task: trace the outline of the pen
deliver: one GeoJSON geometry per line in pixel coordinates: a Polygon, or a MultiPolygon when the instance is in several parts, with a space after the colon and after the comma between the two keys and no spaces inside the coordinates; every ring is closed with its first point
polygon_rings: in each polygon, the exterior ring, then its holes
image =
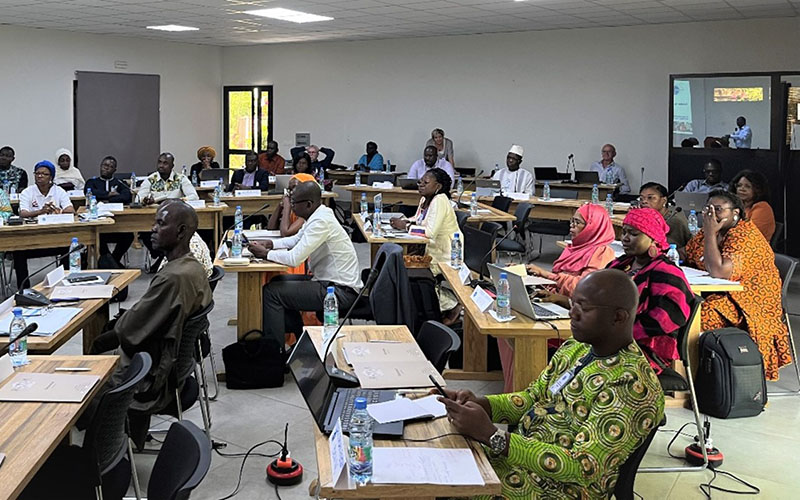
{"type": "Polygon", "coordinates": [[[54,369],[56,370],[54,371],[70,372],[84,372],[91,371],[91,368],[83,367],[58,367],[54,369]]]}

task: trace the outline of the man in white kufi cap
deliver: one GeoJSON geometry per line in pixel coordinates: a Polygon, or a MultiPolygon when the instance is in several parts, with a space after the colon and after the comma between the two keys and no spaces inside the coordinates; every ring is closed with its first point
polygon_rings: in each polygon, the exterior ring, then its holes
{"type": "Polygon", "coordinates": [[[501,190],[504,195],[508,193],[524,193],[530,196],[534,195],[535,177],[530,171],[521,168],[521,164],[524,156],[524,151],[522,146],[515,144],[511,146],[506,158],[506,167],[495,172],[492,177],[493,180],[499,180],[501,185],[501,190]]]}

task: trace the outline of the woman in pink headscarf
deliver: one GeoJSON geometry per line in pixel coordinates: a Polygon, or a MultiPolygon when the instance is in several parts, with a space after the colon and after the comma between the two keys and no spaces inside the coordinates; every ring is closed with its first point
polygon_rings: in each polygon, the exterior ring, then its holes
{"type": "Polygon", "coordinates": [[[639,290],[640,298],[633,330],[634,338],[650,361],[657,374],[673,360],[679,358],[676,339],[677,330],[688,322],[689,302],[693,294],[682,270],[666,257],[665,253],[669,246],[666,237],[669,227],[659,212],[650,208],[631,209],[624,220],[621,239],[625,254],[609,264],[608,268],[621,270],[629,274],[639,290]]]}
{"type": "Polygon", "coordinates": [[[612,224],[607,212],[601,205],[586,204],[577,209],[570,221],[570,234],[572,242],[553,264],[552,273],[532,264],[526,265],[529,274],[546,278],[555,281],[556,285],[550,287],[550,291],[569,297],[577,284],[583,276],[596,270],[605,268],[607,264],[614,259],[614,250],[608,245],[614,241],[615,235],[612,224]]]}

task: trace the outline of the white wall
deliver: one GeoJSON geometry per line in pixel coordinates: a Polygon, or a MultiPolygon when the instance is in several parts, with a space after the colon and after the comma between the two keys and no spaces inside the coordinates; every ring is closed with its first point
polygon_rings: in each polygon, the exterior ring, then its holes
{"type": "MultiPolygon", "coordinates": [[[[0,145],[11,145],[16,151],[16,165],[27,170],[43,158],[53,161],[56,150],[62,147],[73,148],[73,83],[75,70],[93,71],[160,74],[161,130],[161,149],[175,153],[177,165],[196,163],[196,149],[207,143],[216,148],[221,157],[221,48],[106,36],[0,26],[0,66],[4,69],[0,81],[0,145]],[[127,61],[128,68],[120,71],[114,68],[115,59],[127,61]]],[[[87,176],[96,175],[100,165],[79,165],[87,176]]],[[[154,172],[157,158],[151,164],[136,169],[137,173],[154,172]]]]}
{"type": "Polygon", "coordinates": [[[440,127],[454,140],[457,164],[490,168],[502,162],[512,141],[526,147],[525,165],[565,165],[567,155],[574,152],[579,170],[599,158],[602,143],[611,142],[617,146],[619,163],[627,168],[634,189],[639,183],[639,167],[646,164],[645,180],[665,181],[669,132],[669,74],[700,72],[800,70],[800,18],[667,25],[358,42],[317,43],[223,48],[223,85],[273,84],[275,136],[286,155],[297,131],[311,131],[314,144],[334,147],[337,163],[350,164],[356,161],[368,139],[377,141],[380,151],[404,170],[420,155],[431,128],[440,127]]]}

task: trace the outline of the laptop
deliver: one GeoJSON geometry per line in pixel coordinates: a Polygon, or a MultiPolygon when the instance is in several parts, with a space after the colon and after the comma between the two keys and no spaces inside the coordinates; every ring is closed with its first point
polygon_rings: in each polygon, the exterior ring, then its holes
{"type": "Polygon", "coordinates": [[[485,179],[476,179],[476,187],[475,191],[478,197],[489,196],[493,197],[501,194],[501,185],[499,180],[485,179]]]}
{"type": "Polygon", "coordinates": [[[230,173],[229,169],[219,168],[217,169],[210,169],[202,170],[199,177],[201,181],[216,180],[220,180],[224,188],[226,188],[229,186],[230,178],[230,173]]]}
{"type": "MultiPolygon", "coordinates": [[[[389,401],[396,398],[396,390],[367,390],[355,388],[337,388],[333,386],[326,369],[307,331],[304,332],[294,347],[287,363],[306,403],[320,431],[327,435],[333,432],[337,419],[341,418],[343,432],[348,433],[355,398],[361,396],[366,397],[368,404],[389,401]]],[[[401,421],[384,424],[375,423],[373,429],[374,437],[397,438],[403,435],[404,423],[401,421]]]]}
{"type": "Polygon", "coordinates": [[[709,193],[696,193],[692,192],[688,193],[680,191],[674,193],[674,198],[675,205],[681,209],[684,215],[688,218],[691,210],[695,210],[698,221],[698,227],[702,227],[703,218],[702,213],[707,203],[709,193]]]}
{"type": "MultiPolygon", "coordinates": [[[[533,319],[538,320],[547,320],[564,319],[569,318],[569,310],[555,304],[547,302],[533,302],[530,297],[528,288],[525,284],[522,276],[512,273],[507,273],[507,277],[509,284],[511,297],[510,304],[512,309],[533,319]]],[[[500,278],[500,274],[504,269],[494,264],[489,264],[488,267],[496,290],[500,278]]]]}
{"type": "Polygon", "coordinates": [[[594,171],[577,171],[576,169],[575,174],[577,183],[584,184],[600,184],[600,180],[598,172],[594,171]]]}
{"type": "Polygon", "coordinates": [[[418,184],[419,180],[418,179],[403,177],[405,178],[397,178],[397,184],[401,189],[406,190],[418,190],[418,184]]]}
{"type": "Polygon", "coordinates": [[[534,167],[535,178],[537,182],[542,182],[547,181],[552,183],[556,182],[560,182],[562,179],[556,167],[534,167]]]}
{"type": "Polygon", "coordinates": [[[288,187],[289,181],[293,175],[289,174],[280,174],[275,176],[276,180],[276,185],[275,190],[282,194],[288,187]]]}

